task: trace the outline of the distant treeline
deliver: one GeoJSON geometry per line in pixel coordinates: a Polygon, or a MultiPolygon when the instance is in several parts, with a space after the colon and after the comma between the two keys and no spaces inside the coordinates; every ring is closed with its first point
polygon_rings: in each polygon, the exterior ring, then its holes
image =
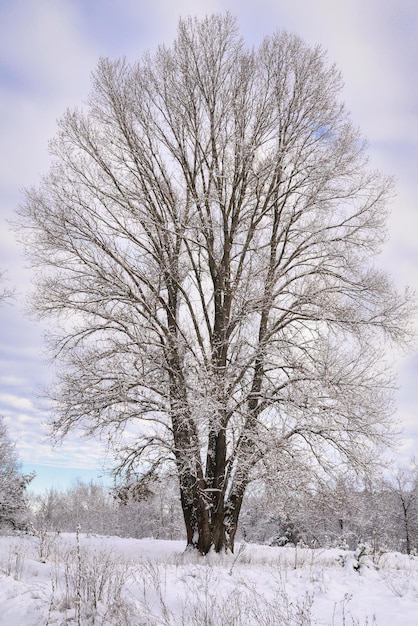
{"type": "MultiPolygon", "coordinates": [[[[372,485],[362,485],[348,477],[308,489],[287,486],[253,486],[246,496],[239,529],[241,540],[279,545],[296,544],[317,547],[339,546],[354,549],[359,543],[367,543],[373,554],[390,550],[411,553],[418,549],[418,484],[416,470],[398,471],[390,480],[376,479],[372,485]]],[[[78,482],[64,491],[50,489],[42,495],[30,495],[29,516],[34,527],[53,531],[72,532],[79,526],[83,532],[139,538],[152,537],[163,539],[180,539],[184,537],[182,513],[177,494],[177,485],[174,478],[154,479],[144,486],[132,485],[112,490],[95,483],[78,482]]]]}

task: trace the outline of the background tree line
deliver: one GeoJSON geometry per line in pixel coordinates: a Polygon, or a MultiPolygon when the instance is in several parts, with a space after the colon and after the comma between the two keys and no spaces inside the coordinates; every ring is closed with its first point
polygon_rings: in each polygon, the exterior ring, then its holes
{"type": "MultiPolygon", "coordinates": [[[[315,490],[289,491],[283,495],[280,483],[268,492],[262,484],[249,491],[244,500],[238,540],[282,546],[303,545],[316,548],[337,546],[355,550],[359,544],[368,544],[370,551],[376,554],[387,551],[418,552],[418,474],[416,468],[399,470],[389,478],[376,477],[372,484],[361,484],[357,479],[341,477],[333,483],[329,482],[317,486],[315,490]]],[[[79,524],[83,532],[138,538],[151,537],[159,539],[182,539],[183,525],[181,508],[178,499],[176,477],[154,480],[140,493],[126,497],[100,484],[77,482],[66,490],[49,489],[42,495],[29,495],[29,518],[36,529],[73,532],[79,524]]]]}

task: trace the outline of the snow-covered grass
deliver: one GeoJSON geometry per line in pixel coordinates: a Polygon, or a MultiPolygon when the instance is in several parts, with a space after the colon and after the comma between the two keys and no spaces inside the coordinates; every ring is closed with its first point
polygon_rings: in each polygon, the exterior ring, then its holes
{"type": "Polygon", "coordinates": [[[0,536],[0,626],[109,625],[126,626],[307,626],[415,626],[418,622],[418,558],[395,553],[387,553],[374,560],[365,553],[340,550],[314,550],[298,547],[273,547],[250,544],[238,544],[235,555],[209,555],[205,558],[184,551],[184,542],[147,539],[139,539],[39,532],[35,535],[0,536]]]}

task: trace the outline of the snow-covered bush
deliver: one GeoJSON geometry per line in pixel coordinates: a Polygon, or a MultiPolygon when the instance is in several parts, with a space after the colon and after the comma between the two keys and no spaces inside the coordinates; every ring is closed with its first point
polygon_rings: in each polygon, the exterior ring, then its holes
{"type": "Polygon", "coordinates": [[[2,417],[0,415],[0,527],[5,527],[19,528],[25,525],[27,516],[26,489],[33,477],[33,474],[26,475],[22,473],[15,448],[8,435],[7,430],[2,417]]]}

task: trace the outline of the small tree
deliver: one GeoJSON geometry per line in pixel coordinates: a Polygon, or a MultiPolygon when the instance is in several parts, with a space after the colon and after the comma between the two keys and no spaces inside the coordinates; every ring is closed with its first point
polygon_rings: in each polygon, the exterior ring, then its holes
{"type": "Polygon", "coordinates": [[[61,119],[59,132],[51,147],[55,163],[39,189],[29,190],[20,212],[20,229],[32,262],[41,268],[34,305],[41,316],[56,316],[63,324],[51,341],[51,350],[61,364],[57,386],[50,394],[56,402],[52,432],[59,438],[78,425],[89,434],[107,435],[119,455],[118,472],[150,472],[171,460],[176,466],[188,544],[203,552],[232,549],[243,498],[250,481],[261,474],[285,471],[299,463],[310,471],[328,469],[338,461],[364,468],[376,455],[376,447],[391,441],[390,377],[381,365],[382,338],[403,341],[408,333],[409,298],[399,296],[387,276],[370,262],[383,240],[387,200],[391,192],[391,181],[368,167],[365,144],[340,101],[341,77],[320,48],[309,48],[300,38],[283,33],[265,38],[258,49],[246,49],[232,17],[215,15],[202,20],[180,20],[177,41],[134,64],[102,59],[95,74],[87,112],[70,111],[61,119]]]}
{"type": "Polygon", "coordinates": [[[393,520],[396,525],[397,535],[400,549],[410,555],[412,549],[418,549],[418,535],[417,531],[418,519],[418,469],[415,461],[412,466],[408,468],[404,467],[397,468],[390,480],[386,484],[386,489],[392,497],[392,512],[393,520]]]}
{"type": "Polygon", "coordinates": [[[0,525],[12,526],[14,528],[18,528],[24,521],[26,513],[26,505],[25,492],[28,485],[33,478],[35,474],[22,474],[18,460],[18,457],[13,444],[9,439],[6,427],[2,418],[0,416],[0,525]]]}

